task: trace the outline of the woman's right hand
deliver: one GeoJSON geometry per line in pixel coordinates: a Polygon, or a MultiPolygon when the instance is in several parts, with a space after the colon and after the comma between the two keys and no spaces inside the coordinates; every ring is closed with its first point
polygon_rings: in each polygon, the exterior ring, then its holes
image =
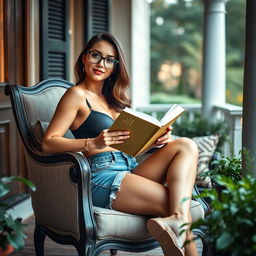
{"type": "Polygon", "coordinates": [[[106,129],[102,131],[96,138],[88,139],[88,145],[90,149],[102,149],[106,147],[110,146],[114,144],[120,144],[124,142],[124,140],[128,139],[130,137],[129,134],[130,134],[129,131],[113,131],[109,132],[108,129],[106,129]]]}

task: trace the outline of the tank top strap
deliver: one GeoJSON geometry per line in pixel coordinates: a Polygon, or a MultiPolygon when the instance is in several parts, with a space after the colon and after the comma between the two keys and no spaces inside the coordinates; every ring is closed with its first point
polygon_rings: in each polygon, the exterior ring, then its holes
{"type": "Polygon", "coordinates": [[[90,110],[92,110],[92,108],[90,104],[86,98],[86,103],[90,110]]]}

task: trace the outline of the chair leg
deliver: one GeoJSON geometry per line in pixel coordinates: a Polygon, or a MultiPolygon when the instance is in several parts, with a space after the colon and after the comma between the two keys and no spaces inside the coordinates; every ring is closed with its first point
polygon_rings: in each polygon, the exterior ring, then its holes
{"type": "Polygon", "coordinates": [[[115,249],[110,249],[110,254],[113,256],[117,255],[117,250],[115,249]]]}
{"type": "Polygon", "coordinates": [[[45,233],[37,222],[35,222],[34,240],[34,243],[36,256],[44,256],[44,242],[46,235],[45,233]]]}
{"type": "Polygon", "coordinates": [[[79,256],[84,256],[87,254],[85,252],[86,250],[84,246],[80,246],[77,248],[77,252],[79,256]]]}
{"type": "Polygon", "coordinates": [[[206,231],[205,231],[202,229],[193,229],[193,234],[197,235],[201,240],[203,245],[202,256],[208,256],[209,252],[208,253],[209,249],[209,245],[205,238],[206,236],[206,231]]]}

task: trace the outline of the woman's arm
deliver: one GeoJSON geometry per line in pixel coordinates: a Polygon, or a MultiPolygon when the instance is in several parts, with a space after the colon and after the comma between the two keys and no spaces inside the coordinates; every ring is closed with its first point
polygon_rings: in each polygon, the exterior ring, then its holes
{"type": "Polygon", "coordinates": [[[63,137],[65,133],[73,123],[77,115],[79,109],[85,97],[83,93],[77,88],[71,87],[73,88],[68,89],[61,99],[57,107],[53,117],[49,125],[44,137],[42,144],[42,148],[43,152],[47,153],[51,153],[67,151],[83,151],[86,143],[86,139],[68,139],[63,137]]]}
{"type": "Polygon", "coordinates": [[[72,139],[65,138],[63,137],[65,133],[70,127],[74,122],[78,112],[82,105],[85,101],[85,96],[83,92],[78,88],[72,87],[64,94],[59,103],[52,119],[45,134],[42,144],[42,148],[43,152],[48,153],[53,153],[67,151],[75,151],[75,152],[98,149],[103,149],[114,144],[118,144],[123,143],[124,140],[129,138],[129,131],[122,131],[108,132],[108,129],[102,131],[96,138],[72,139]]]}

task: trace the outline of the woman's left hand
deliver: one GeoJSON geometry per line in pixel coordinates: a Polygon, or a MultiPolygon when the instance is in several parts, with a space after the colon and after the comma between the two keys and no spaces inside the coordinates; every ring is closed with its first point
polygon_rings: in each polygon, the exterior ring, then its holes
{"type": "Polygon", "coordinates": [[[171,136],[172,138],[171,132],[173,128],[171,125],[169,128],[168,126],[166,133],[160,137],[156,140],[156,146],[164,145],[165,144],[171,141],[171,136]]]}

